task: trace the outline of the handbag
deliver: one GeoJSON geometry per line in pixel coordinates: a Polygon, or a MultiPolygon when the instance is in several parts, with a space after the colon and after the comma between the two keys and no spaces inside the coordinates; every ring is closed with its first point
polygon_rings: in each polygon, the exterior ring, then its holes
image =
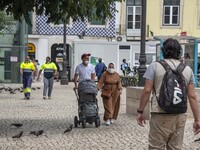
{"type": "Polygon", "coordinates": [[[106,99],[110,98],[112,91],[112,87],[111,85],[111,89],[107,88],[103,88],[102,91],[101,96],[102,98],[106,98],[106,99]]]}
{"type": "Polygon", "coordinates": [[[111,94],[111,90],[109,89],[103,89],[101,95],[101,97],[109,99],[107,98],[110,98],[111,94]]]}

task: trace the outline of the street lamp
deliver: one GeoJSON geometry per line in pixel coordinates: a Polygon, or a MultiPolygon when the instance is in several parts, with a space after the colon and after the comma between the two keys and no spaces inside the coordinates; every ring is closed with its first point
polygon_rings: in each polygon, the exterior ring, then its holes
{"type": "Polygon", "coordinates": [[[145,50],[146,42],[145,44],[146,40],[146,0],[142,0],[142,15],[141,30],[141,36],[140,51],[140,55],[139,59],[140,65],[138,69],[139,77],[139,82],[138,86],[144,86],[145,82],[145,78],[144,80],[143,76],[146,70],[146,57],[145,50]]]}
{"type": "Polygon", "coordinates": [[[66,52],[66,19],[64,22],[64,26],[63,41],[63,70],[60,84],[63,85],[68,85],[67,69],[67,65],[66,52]]]}

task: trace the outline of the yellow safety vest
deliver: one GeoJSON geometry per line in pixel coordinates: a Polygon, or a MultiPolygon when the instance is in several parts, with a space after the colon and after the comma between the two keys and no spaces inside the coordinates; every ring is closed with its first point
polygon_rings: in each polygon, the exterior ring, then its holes
{"type": "Polygon", "coordinates": [[[58,69],[57,68],[56,65],[52,62],[47,63],[42,64],[41,68],[40,66],[40,70],[44,70],[44,76],[45,78],[49,78],[53,77],[54,71],[58,69]]]}
{"type": "Polygon", "coordinates": [[[20,69],[23,69],[23,76],[29,76],[33,73],[31,72],[35,70],[34,64],[31,62],[22,62],[20,66],[20,69]]]}

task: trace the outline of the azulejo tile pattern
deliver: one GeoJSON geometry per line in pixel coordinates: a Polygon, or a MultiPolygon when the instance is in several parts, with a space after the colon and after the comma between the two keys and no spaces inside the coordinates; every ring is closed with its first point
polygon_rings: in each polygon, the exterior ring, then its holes
{"type": "MultiPolygon", "coordinates": [[[[115,35],[115,13],[113,10],[112,15],[113,17],[109,19],[108,24],[107,26],[100,26],[98,27],[90,26],[86,19],[85,20],[84,22],[80,21],[73,22],[71,26],[67,27],[67,35],[80,35],[84,30],[85,32],[85,36],[89,36],[106,37],[114,37],[115,35]]],[[[61,26],[53,26],[50,24],[46,23],[47,19],[47,17],[43,15],[41,16],[36,16],[36,34],[43,35],[62,35],[63,33],[63,27],[61,26]]],[[[115,7],[115,4],[114,4],[110,7],[115,7]]]]}

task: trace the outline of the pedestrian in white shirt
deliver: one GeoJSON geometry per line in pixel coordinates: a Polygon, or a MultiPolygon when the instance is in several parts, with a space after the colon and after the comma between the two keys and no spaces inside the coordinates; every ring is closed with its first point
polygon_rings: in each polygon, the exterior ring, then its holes
{"type": "Polygon", "coordinates": [[[90,54],[84,54],[81,56],[82,62],[82,63],[77,66],[75,70],[74,78],[74,82],[75,86],[74,89],[77,89],[78,88],[77,84],[77,80],[80,84],[80,82],[86,79],[95,80],[95,69],[93,65],[89,63],[89,58],[90,54]]]}

